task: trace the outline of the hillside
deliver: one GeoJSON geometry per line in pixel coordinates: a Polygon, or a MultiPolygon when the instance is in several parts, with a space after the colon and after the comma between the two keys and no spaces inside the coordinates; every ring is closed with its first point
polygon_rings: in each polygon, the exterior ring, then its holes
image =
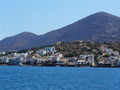
{"type": "Polygon", "coordinates": [[[32,33],[28,32],[25,32],[21,33],[17,35],[3,39],[4,40],[0,41],[0,50],[16,50],[21,49],[30,48],[37,44],[36,41],[38,38],[38,36],[32,33]]]}
{"type": "Polygon", "coordinates": [[[120,17],[115,16],[111,14],[104,12],[99,12],[94,14],[93,14],[80,20],[76,22],[59,29],[49,32],[43,35],[36,35],[32,33],[26,32],[19,34],[15,36],[9,37],[0,41],[0,48],[1,52],[3,50],[25,49],[26,48],[36,47],[46,45],[52,44],[58,41],[69,41],[76,40],[93,41],[101,42],[106,41],[106,42],[110,41],[114,42],[115,41],[120,41],[120,17]]]}

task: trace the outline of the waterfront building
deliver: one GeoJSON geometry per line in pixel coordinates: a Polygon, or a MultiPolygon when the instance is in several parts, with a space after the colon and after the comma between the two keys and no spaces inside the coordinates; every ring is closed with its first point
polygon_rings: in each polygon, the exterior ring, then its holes
{"type": "Polygon", "coordinates": [[[64,55],[60,53],[56,53],[54,57],[54,58],[56,61],[60,61],[60,60],[63,56],[64,55]]]}
{"type": "Polygon", "coordinates": [[[1,57],[0,58],[0,64],[7,64],[9,62],[9,58],[5,56],[1,57]]]}
{"type": "Polygon", "coordinates": [[[20,58],[16,57],[12,57],[14,58],[10,58],[8,64],[11,65],[19,65],[20,61],[21,62],[20,58]]]}
{"type": "Polygon", "coordinates": [[[81,62],[83,62],[83,60],[88,64],[92,64],[94,61],[94,55],[92,54],[84,54],[86,55],[81,55],[78,57],[78,61],[81,62]]]}
{"type": "Polygon", "coordinates": [[[36,52],[36,53],[42,56],[46,55],[47,53],[47,51],[43,49],[39,50],[36,52]]]}

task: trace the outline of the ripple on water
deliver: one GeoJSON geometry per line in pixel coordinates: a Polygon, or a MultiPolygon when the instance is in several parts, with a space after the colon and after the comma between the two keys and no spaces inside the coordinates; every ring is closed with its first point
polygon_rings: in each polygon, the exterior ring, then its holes
{"type": "Polygon", "coordinates": [[[0,90],[119,90],[120,86],[120,75],[119,68],[98,68],[85,68],[67,67],[31,67],[24,66],[26,67],[10,66],[0,66],[0,90]]]}

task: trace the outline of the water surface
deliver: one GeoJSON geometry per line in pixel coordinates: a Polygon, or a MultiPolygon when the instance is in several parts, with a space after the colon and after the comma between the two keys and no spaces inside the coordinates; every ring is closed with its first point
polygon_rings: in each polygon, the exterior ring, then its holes
{"type": "Polygon", "coordinates": [[[0,66],[0,90],[120,90],[120,69],[118,68],[85,68],[67,67],[37,67],[27,66],[23,67],[15,66],[0,66]]]}

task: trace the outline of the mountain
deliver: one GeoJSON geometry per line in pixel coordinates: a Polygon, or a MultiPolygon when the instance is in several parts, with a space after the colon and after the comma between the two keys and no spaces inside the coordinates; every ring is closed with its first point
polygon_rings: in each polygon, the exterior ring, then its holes
{"type": "Polygon", "coordinates": [[[34,46],[35,44],[36,46],[36,41],[38,38],[39,37],[35,34],[28,32],[23,32],[19,34],[11,37],[6,38],[1,41],[0,42],[0,50],[14,50],[21,49],[30,48],[34,46]]]}
{"type": "Polygon", "coordinates": [[[98,12],[96,13],[91,15],[80,20],[76,22],[66,26],[57,30],[52,31],[40,36],[29,32],[25,32],[18,34],[18,35],[6,38],[0,41],[0,50],[7,50],[22,49],[34,47],[45,45],[52,44],[58,41],[67,41],[78,40],[82,40],[89,41],[87,40],[94,41],[120,41],[120,17],[115,16],[111,14],[104,12],[98,12]]]}
{"type": "Polygon", "coordinates": [[[49,37],[50,44],[51,43],[58,41],[63,41],[80,40],[86,40],[103,41],[120,40],[119,36],[120,34],[120,17],[115,16],[105,12],[100,12],[96,13],[80,20],[74,23],[62,28],[55,31],[50,32],[44,35],[43,37],[43,41],[47,41],[49,37]]]}

